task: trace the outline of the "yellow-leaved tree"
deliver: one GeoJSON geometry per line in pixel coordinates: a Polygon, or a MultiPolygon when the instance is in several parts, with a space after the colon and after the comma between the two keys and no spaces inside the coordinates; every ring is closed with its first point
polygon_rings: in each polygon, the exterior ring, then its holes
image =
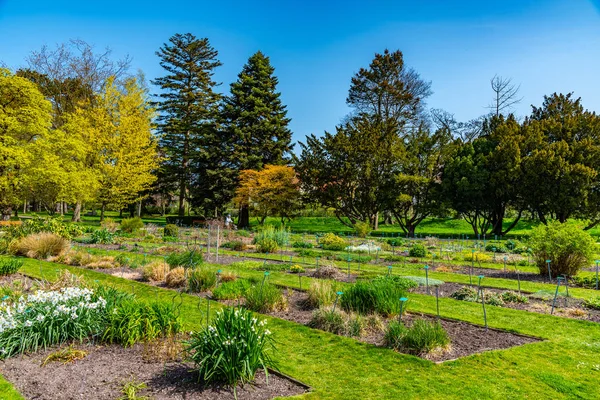
{"type": "Polygon", "coordinates": [[[278,165],[266,165],[264,169],[260,171],[252,170],[244,170],[240,172],[240,183],[236,191],[236,195],[234,201],[238,207],[242,207],[246,206],[256,214],[262,224],[268,215],[279,215],[283,224],[285,218],[289,220],[301,206],[301,202],[299,188],[299,182],[297,178],[295,170],[291,167],[278,165]]]}
{"type": "Polygon", "coordinates": [[[0,69],[0,211],[3,219],[9,219],[12,211],[22,200],[31,172],[30,168],[34,161],[34,156],[37,152],[39,144],[48,134],[51,123],[51,103],[46,100],[35,84],[24,78],[16,76],[6,69],[0,69]]]}

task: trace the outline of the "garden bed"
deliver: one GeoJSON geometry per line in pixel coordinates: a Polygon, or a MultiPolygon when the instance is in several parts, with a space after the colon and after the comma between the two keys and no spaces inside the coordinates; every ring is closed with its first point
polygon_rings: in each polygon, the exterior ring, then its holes
{"type": "MultiPolygon", "coordinates": [[[[138,391],[139,396],[149,396],[154,400],[167,399],[234,399],[233,389],[225,387],[212,387],[204,388],[198,383],[196,375],[190,371],[191,365],[180,362],[149,361],[144,355],[144,347],[140,345],[125,349],[119,346],[104,346],[82,345],[76,347],[89,352],[86,357],[73,363],[64,364],[57,362],[50,363],[43,367],[41,365],[46,356],[54,349],[39,352],[35,354],[10,358],[0,363],[0,373],[13,384],[25,398],[34,399],[108,399],[113,400],[122,395],[121,390],[125,382],[133,380],[145,383],[148,388],[138,391]]],[[[269,374],[267,384],[264,371],[259,371],[254,384],[237,388],[237,399],[267,399],[297,395],[307,391],[308,387],[278,374],[269,374]]]]}

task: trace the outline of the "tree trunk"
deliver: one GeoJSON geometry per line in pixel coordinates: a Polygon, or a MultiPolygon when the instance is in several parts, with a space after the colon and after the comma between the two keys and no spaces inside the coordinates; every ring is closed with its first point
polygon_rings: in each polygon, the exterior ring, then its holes
{"type": "Polygon", "coordinates": [[[106,204],[104,203],[102,203],[101,207],[100,222],[104,221],[104,219],[106,204]]]}
{"type": "Polygon", "coordinates": [[[141,218],[142,206],[142,201],[140,200],[137,204],[136,216],[139,218],[141,218]]]}
{"type": "Polygon", "coordinates": [[[26,214],[27,210],[27,200],[25,200],[23,206],[23,214],[26,214]]]}
{"type": "Polygon", "coordinates": [[[247,206],[242,206],[239,213],[238,222],[237,226],[241,229],[249,228],[250,227],[249,220],[249,211],[247,206]]]}
{"type": "Polygon", "coordinates": [[[409,237],[412,238],[416,237],[415,236],[415,232],[416,226],[412,224],[408,224],[406,228],[407,228],[407,232],[409,237]]]}
{"type": "Polygon", "coordinates": [[[377,212],[374,217],[373,226],[373,230],[377,230],[378,229],[379,219],[379,212],[377,212]]]}
{"type": "Polygon", "coordinates": [[[12,213],[12,208],[6,208],[2,210],[1,220],[3,221],[7,221],[10,220],[12,213]]]}
{"type": "Polygon", "coordinates": [[[78,201],[75,206],[73,211],[72,222],[80,222],[81,220],[81,215],[82,203],[79,201],[78,201]]]}

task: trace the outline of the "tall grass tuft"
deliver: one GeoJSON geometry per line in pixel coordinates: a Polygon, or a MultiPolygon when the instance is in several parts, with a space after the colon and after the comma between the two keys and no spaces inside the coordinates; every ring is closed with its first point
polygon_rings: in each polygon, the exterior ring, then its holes
{"type": "Polygon", "coordinates": [[[422,319],[415,320],[410,328],[405,327],[401,322],[395,321],[390,322],[384,337],[385,345],[400,351],[415,355],[426,355],[433,352],[447,349],[450,344],[450,338],[445,330],[438,321],[432,322],[422,319]]]}
{"type": "Polygon", "coordinates": [[[399,299],[406,296],[407,291],[404,283],[398,283],[396,280],[383,278],[374,280],[369,282],[358,282],[346,289],[341,297],[341,305],[344,310],[356,312],[364,315],[371,314],[376,312],[384,316],[388,316],[397,314],[399,310],[399,299]]]}
{"type": "Polygon", "coordinates": [[[175,252],[168,255],[165,261],[168,263],[171,268],[183,267],[184,268],[193,268],[200,265],[203,261],[203,257],[200,249],[193,249],[183,252],[179,253],[175,252]]]}
{"type": "Polygon", "coordinates": [[[274,311],[283,310],[287,308],[287,302],[281,290],[274,285],[267,282],[259,283],[249,288],[246,292],[245,298],[246,300],[246,307],[251,310],[262,313],[266,313],[274,311]]]}
{"type": "Polygon", "coordinates": [[[196,268],[189,271],[187,279],[188,287],[189,292],[202,292],[210,289],[214,287],[217,282],[217,278],[215,272],[206,268],[196,268]]]}
{"type": "Polygon", "coordinates": [[[26,236],[18,240],[11,245],[11,250],[16,254],[25,256],[30,258],[43,259],[53,256],[58,256],[66,252],[69,246],[69,241],[63,237],[56,234],[45,232],[40,232],[26,236]]]}
{"type": "Polygon", "coordinates": [[[23,265],[23,261],[15,259],[12,259],[8,260],[1,260],[0,263],[0,276],[12,275],[13,274],[17,272],[23,265]]]}
{"type": "Polygon", "coordinates": [[[331,281],[319,280],[313,280],[310,285],[307,291],[308,296],[304,304],[305,307],[311,309],[328,306],[332,305],[336,297],[336,287],[335,283],[331,281]]]}

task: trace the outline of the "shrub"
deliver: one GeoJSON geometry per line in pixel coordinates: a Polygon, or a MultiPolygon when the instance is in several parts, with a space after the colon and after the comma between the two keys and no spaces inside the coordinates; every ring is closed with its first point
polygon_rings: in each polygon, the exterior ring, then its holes
{"type": "Polygon", "coordinates": [[[182,267],[178,267],[169,271],[166,275],[165,280],[167,287],[173,288],[183,286],[185,282],[185,269],[182,267]]]}
{"type": "Polygon", "coordinates": [[[292,243],[292,247],[298,249],[309,249],[313,248],[313,244],[309,242],[303,241],[296,241],[292,243]]]}
{"type": "Polygon", "coordinates": [[[397,247],[404,245],[404,239],[398,237],[396,238],[388,238],[386,241],[389,245],[397,247]]]}
{"type": "Polygon", "coordinates": [[[492,261],[492,257],[488,255],[481,252],[473,252],[470,254],[468,254],[463,257],[464,261],[484,262],[488,262],[492,261]]]}
{"type": "Polygon", "coordinates": [[[280,247],[285,246],[289,241],[290,237],[290,233],[288,229],[282,228],[276,228],[270,225],[268,225],[256,233],[253,240],[253,243],[258,245],[262,242],[266,240],[274,241],[280,247]]]}
{"type": "Polygon", "coordinates": [[[106,244],[110,244],[114,243],[115,238],[115,234],[112,232],[104,228],[100,229],[96,229],[91,233],[90,242],[91,243],[106,244]]]}
{"type": "Polygon", "coordinates": [[[121,222],[121,231],[129,233],[133,233],[144,227],[143,221],[138,217],[134,217],[136,218],[123,219],[121,222]]]}
{"type": "Polygon", "coordinates": [[[336,290],[335,283],[331,281],[319,280],[312,280],[307,291],[307,298],[305,302],[305,307],[310,309],[323,307],[332,305],[336,297],[336,290]]]}
{"type": "Polygon", "coordinates": [[[278,248],[278,245],[276,241],[272,239],[266,238],[264,238],[257,242],[257,251],[261,253],[273,253],[277,252],[278,248]]]}
{"type": "Polygon", "coordinates": [[[4,276],[11,275],[15,273],[23,266],[23,262],[20,260],[12,259],[10,260],[0,260],[0,276],[4,276]]]}
{"type": "Polygon", "coordinates": [[[576,276],[572,278],[575,285],[585,288],[589,288],[592,289],[596,287],[596,277],[594,276],[576,276]]]}
{"type": "Polygon", "coordinates": [[[194,292],[200,292],[208,290],[214,287],[217,281],[217,277],[215,273],[211,270],[204,268],[197,268],[191,270],[188,274],[187,282],[189,291],[194,292]]]}
{"type": "Polygon", "coordinates": [[[571,223],[550,222],[545,227],[544,225],[534,228],[529,242],[532,249],[535,261],[539,269],[541,275],[548,275],[546,260],[551,260],[551,276],[570,275],[576,275],[579,270],[589,264],[595,250],[595,242],[591,235],[577,226],[571,223]]]}
{"type": "Polygon", "coordinates": [[[510,239],[505,242],[505,246],[508,250],[512,251],[518,248],[518,247],[522,247],[521,243],[517,240],[510,239]]]}
{"type": "MultiPolygon", "coordinates": [[[[471,287],[466,286],[451,294],[450,297],[459,300],[474,302],[481,301],[481,297],[477,295],[477,290],[471,287]]],[[[490,305],[495,306],[503,306],[504,304],[503,296],[494,292],[483,290],[483,294],[485,302],[490,305]]]]}
{"type": "Polygon", "coordinates": [[[503,253],[507,253],[509,251],[508,250],[505,246],[500,243],[490,243],[486,245],[485,250],[489,252],[503,253]]]}
{"type": "Polygon", "coordinates": [[[175,238],[179,236],[179,228],[174,224],[166,224],[163,231],[163,236],[166,237],[175,237],[175,238]]]}
{"type": "Polygon", "coordinates": [[[169,270],[169,266],[165,263],[160,261],[155,261],[144,266],[142,271],[143,277],[145,280],[157,282],[161,282],[165,280],[166,275],[169,270]]]}
{"type": "Polygon", "coordinates": [[[263,368],[266,374],[269,367],[276,367],[271,355],[275,349],[274,343],[266,326],[266,320],[258,321],[254,314],[244,309],[237,309],[227,308],[218,312],[212,324],[199,332],[193,333],[190,340],[184,344],[186,351],[195,365],[195,369],[199,374],[199,378],[204,384],[217,383],[226,384],[234,388],[239,384],[252,382],[258,369],[263,368]]]}
{"type": "Polygon", "coordinates": [[[400,285],[396,284],[393,279],[380,279],[367,282],[358,282],[346,288],[341,298],[341,305],[344,310],[357,312],[361,314],[369,314],[377,312],[385,316],[393,315],[397,313],[399,309],[399,298],[406,296],[406,289],[400,285]]]}
{"type": "Polygon", "coordinates": [[[148,341],[177,334],[181,329],[181,324],[173,304],[160,302],[147,303],[135,301],[124,301],[111,312],[107,313],[107,325],[102,335],[102,340],[109,343],[117,343],[129,347],[138,342],[143,341],[148,341]]]}
{"type": "Polygon", "coordinates": [[[291,273],[304,273],[305,271],[305,269],[301,266],[296,264],[289,267],[291,268],[289,269],[291,273]]]}
{"type": "Polygon", "coordinates": [[[245,279],[237,279],[239,280],[225,282],[217,286],[212,292],[212,297],[216,300],[231,300],[240,298],[244,296],[246,292],[250,287],[250,282],[245,279]]]}
{"type": "Polygon", "coordinates": [[[334,310],[330,308],[319,308],[313,312],[312,318],[308,324],[309,327],[341,335],[345,334],[346,330],[346,323],[343,311],[339,310],[334,310]]]}
{"type": "Polygon", "coordinates": [[[504,303],[519,303],[523,304],[528,303],[529,300],[527,296],[521,295],[515,292],[510,291],[506,291],[501,294],[501,297],[504,303]]]}
{"type": "Polygon", "coordinates": [[[430,322],[423,319],[418,319],[413,322],[410,328],[404,327],[401,322],[391,321],[384,336],[384,340],[387,346],[406,353],[417,355],[425,355],[430,353],[448,348],[450,341],[448,334],[438,321],[434,322],[430,322]]]}
{"type": "Polygon", "coordinates": [[[281,290],[277,287],[267,282],[264,282],[251,287],[246,292],[246,307],[251,310],[262,313],[266,313],[279,310],[283,310],[288,307],[286,300],[281,290]]]}
{"type": "Polygon", "coordinates": [[[52,233],[67,239],[82,235],[83,231],[82,227],[75,224],[64,222],[61,217],[47,218],[36,216],[18,225],[10,226],[6,231],[6,236],[13,238],[21,238],[30,235],[43,232],[52,233]]]}
{"type": "Polygon", "coordinates": [[[173,268],[181,267],[188,268],[193,268],[203,263],[203,257],[201,252],[197,250],[193,249],[194,250],[188,250],[184,252],[180,253],[172,253],[167,256],[166,261],[172,269],[173,268]]]}
{"type": "Polygon", "coordinates": [[[354,224],[353,228],[356,235],[361,238],[365,238],[371,231],[371,226],[369,223],[363,222],[358,222],[354,224]]]}
{"type": "Polygon", "coordinates": [[[409,250],[409,256],[412,257],[424,257],[428,254],[425,248],[422,244],[417,243],[412,245],[412,246],[409,250]]]}
{"type": "Polygon", "coordinates": [[[42,233],[31,234],[16,241],[11,249],[17,254],[38,259],[45,259],[51,256],[57,256],[63,254],[68,249],[69,243],[65,238],[53,233],[41,232],[42,233]]]}
{"type": "Polygon", "coordinates": [[[230,241],[222,244],[223,249],[224,248],[228,248],[235,251],[241,251],[245,250],[246,247],[242,241],[230,241]]]}
{"type": "Polygon", "coordinates": [[[338,251],[344,250],[348,245],[346,240],[338,236],[333,233],[327,233],[319,239],[319,243],[323,249],[327,250],[338,251]]]}

